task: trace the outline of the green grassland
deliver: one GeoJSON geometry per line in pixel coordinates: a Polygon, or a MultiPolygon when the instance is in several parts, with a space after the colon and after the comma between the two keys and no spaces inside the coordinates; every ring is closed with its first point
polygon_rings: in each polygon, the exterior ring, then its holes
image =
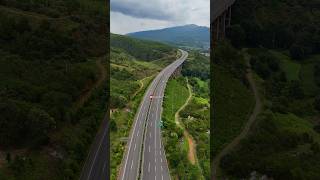
{"type": "Polygon", "coordinates": [[[180,77],[176,79],[172,79],[168,81],[167,86],[165,90],[165,97],[163,107],[162,119],[164,126],[162,130],[162,138],[166,153],[166,156],[168,161],[170,173],[173,179],[186,179],[184,178],[199,179],[201,176],[200,169],[196,166],[190,163],[187,156],[188,150],[186,147],[187,141],[183,135],[183,130],[176,125],[175,118],[175,114],[178,110],[185,102],[189,96],[186,79],[184,77],[180,77]]]}
{"type": "Polygon", "coordinates": [[[148,41],[139,40],[123,36],[112,34],[111,37],[111,57],[110,88],[111,92],[110,97],[111,119],[110,123],[111,131],[110,135],[111,145],[111,155],[112,159],[111,164],[111,179],[116,179],[118,174],[126,144],[126,142],[122,139],[128,137],[137,110],[145,92],[151,82],[157,73],[158,73],[167,65],[176,59],[176,49],[162,44],[148,41]],[[162,53],[148,54],[150,52],[160,52],[162,53]]]}
{"type": "Polygon", "coordinates": [[[265,174],[276,179],[312,179],[320,177],[318,169],[320,168],[319,159],[320,141],[320,134],[313,130],[313,125],[309,122],[292,114],[285,114],[271,113],[270,111],[262,114],[260,117],[258,122],[250,134],[235,151],[224,157],[221,165],[226,173],[232,175],[230,179],[248,178],[250,173],[254,170],[261,174],[265,174]]]}
{"type": "Polygon", "coordinates": [[[301,65],[298,63],[294,61],[288,56],[280,52],[274,51],[270,51],[276,58],[280,60],[280,65],[281,69],[285,72],[286,76],[289,81],[294,80],[298,80],[299,78],[300,71],[301,69],[301,65]]]}

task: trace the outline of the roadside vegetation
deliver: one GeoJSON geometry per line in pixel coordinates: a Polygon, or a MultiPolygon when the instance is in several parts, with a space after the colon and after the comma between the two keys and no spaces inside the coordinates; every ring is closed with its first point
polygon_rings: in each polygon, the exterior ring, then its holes
{"type": "Polygon", "coordinates": [[[210,179],[210,168],[209,158],[210,154],[209,141],[210,126],[209,121],[209,67],[209,58],[201,55],[195,51],[190,53],[182,68],[182,76],[172,78],[168,83],[165,92],[164,109],[162,114],[164,125],[162,133],[171,176],[175,179],[183,179],[187,178],[194,179],[210,179]],[[186,101],[188,98],[189,94],[187,86],[188,82],[191,87],[192,94],[191,99],[185,108],[180,111],[179,116],[182,123],[182,128],[176,124],[175,114],[186,101]],[[192,163],[188,156],[190,149],[190,143],[195,146],[195,163],[192,163]],[[184,136],[185,132],[186,130],[192,137],[184,136]],[[191,143],[189,138],[192,138],[191,143]]]}
{"type": "Polygon", "coordinates": [[[256,80],[259,87],[264,104],[264,111],[258,117],[257,121],[251,128],[249,133],[234,150],[222,158],[220,162],[224,177],[231,179],[236,179],[265,176],[276,179],[320,179],[319,169],[320,165],[319,119],[320,115],[319,106],[319,56],[320,52],[319,45],[319,10],[312,7],[320,2],[314,1],[256,1],[246,0],[237,2],[233,12],[236,17],[231,28],[229,29],[228,36],[232,44],[248,57],[252,68],[256,74],[256,80]]]}
{"type": "Polygon", "coordinates": [[[119,35],[111,34],[111,57],[110,88],[111,92],[110,97],[110,118],[110,126],[111,130],[110,134],[111,146],[111,155],[112,159],[111,164],[111,179],[116,179],[120,169],[127,142],[131,127],[133,123],[136,112],[140,104],[145,92],[155,76],[167,65],[176,59],[176,49],[159,43],[141,40],[119,35]],[[152,54],[145,56],[143,56],[149,52],[160,52],[162,53],[152,54]]]}
{"type": "Polygon", "coordinates": [[[210,179],[210,114],[210,100],[209,95],[210,73],[210,58],[202,55],[197,52],[190,52],[187,60],[183,66],[182,74],[187,78],[192,90],[192,98],[188,105],[184,108],[180,114],[182,121],[184,125],[187,130],[191,135],[193,137],[196,148],[196,164],[200,167],[201,176],[205,179],[210,179]]]}
{"type": "Polygon", "coordinates": [[[162,119],[163,123],[162,134],[162,138],[166,153],[166,157],[168,161],[170,173],[173,179],[182,179],[187,177],[191,177],[196,179],[199,178],[199,169],[195,166],[190,163],[188,159],[188,144],[187,139],[184,138],[183,133],[183,129],[177,126],[175,119],[175,114],[178,110],[185,102],[189,96],[187,87],[187,83],[184,77],[179,77],[176,79],[170,79],[167,84],[165,91],[165,97],[163,106],[162,119]],[[176,95],[179,94],[179,96],[176,95]]]}
{"type": "Polygon", "coordinates": [[[0,5],[0,124],[0,179],[78,179],[88,150],[107,109],[108,94],[106,85],[107,81],[107,38],[105,34],[107,20],[104,11],[106,7],[103,1],[95,1],[96,7],[90,5],[89,1],[67,1],[43,1],[1,0],[0,5]],[[84,98],[84,94],[91,94],[84,98]]]}

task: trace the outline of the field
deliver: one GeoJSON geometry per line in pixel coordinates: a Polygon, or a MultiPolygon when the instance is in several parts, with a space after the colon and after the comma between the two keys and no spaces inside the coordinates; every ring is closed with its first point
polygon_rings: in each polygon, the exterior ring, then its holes
{"type": "Polygon", "coordinates": [[[290,57],[280,52],[270,50],[270,51],[276,58],[280,60],[280,65],[281,69],[285,72],[286,76],[289,81],[294,80],[299,80],[299,76],[301,68],[301,65],[297,62],[293,61],[290,57]]]}

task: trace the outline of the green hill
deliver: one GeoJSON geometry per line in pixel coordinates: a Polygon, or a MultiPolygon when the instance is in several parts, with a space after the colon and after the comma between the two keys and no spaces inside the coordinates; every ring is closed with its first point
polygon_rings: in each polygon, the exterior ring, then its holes
{"type": "Polygon", "coordinates": [[[118,48],[124,50],[136,58],[139,59],[147,61],[153,61],[158,59],[162,57],[167,53],[168,53],[174,49],[170,46],[165,44],[152,41],[136,39],[137,38],[132,38],[128,36],[117,35],[115,34],[111,34],[111,39],[110,43],[112,48],[118,48]]]}
{"type": "Polygon", "coordinates": [[[128,34],[128,36],[144,39],[150,40],[157,41],[170,44],[177,46],[191,48],[206,50],[208,50],[210,46],[210,31],[208,27],[204,27],[195,25],[193,24],[188,24],[190,25],[178,26],[155,30],[143,31],[131,33],[128,34]]]}
{"type": "Polygon", "coordinates": [[[105,94],[107,81],[106,74],[106,59],[108,38],[105,34],[107,28],[106,7],[104,1],[100,0],[91,1],[85,0],[64,1],[60,0],[33,1],[29,0],[0,0],[0,7],[0,132],[0,154],[5,155],[6,159],[0,157],[0,179],[78,179],[87,152],[106,110],[107,98],[105,94]]]}

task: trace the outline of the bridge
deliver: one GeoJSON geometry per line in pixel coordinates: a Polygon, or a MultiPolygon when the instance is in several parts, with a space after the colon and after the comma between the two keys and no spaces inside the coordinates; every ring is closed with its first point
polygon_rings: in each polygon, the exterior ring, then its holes
{"type": "Polygon", "coordinates": [[[211,5],[211,29],[212,39],[212,43],[213,47],[216,45],[217,41],[222,40],[225,36],[225,31],[227,26],[230,26],[231,20],[231,6],[234,4],[235,0],[212,0],[211,5]]]}

